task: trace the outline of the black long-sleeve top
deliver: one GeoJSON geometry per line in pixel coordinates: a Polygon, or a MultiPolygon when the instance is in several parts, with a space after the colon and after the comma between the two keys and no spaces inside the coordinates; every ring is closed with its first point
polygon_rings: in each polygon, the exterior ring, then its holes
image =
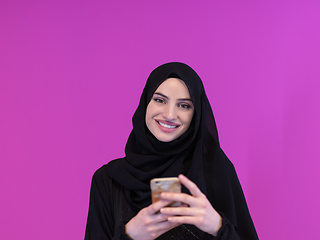
{"type": "MultiPolygon", "coordinates": [[[[130,206],[125,196],[123,187],[108,176],[108,164],[98,169],[93,176],[91,188],[89,210],[85,235],[85,240],[130,239],[125,233],[125,224],[137,214],[141,210],[131,206],[130,206]]],[[[225,240],[240,239],[235,228],[224,215],[222,212],[219,212],[223,220],[223,224],[216,237],[203,232],[195,226],[189,225],[181,225],[160,236],[158,240],[171,239],[214,239],[225,240]]]]}

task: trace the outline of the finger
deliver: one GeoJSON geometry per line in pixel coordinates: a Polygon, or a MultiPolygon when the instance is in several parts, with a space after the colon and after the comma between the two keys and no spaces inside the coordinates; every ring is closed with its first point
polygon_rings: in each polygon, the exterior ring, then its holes
{"type": "Polygon", "coordinates": [[[194,225],[198,224],[197,222],[197,218],[190,216],[173,216],[168,218],[168,222],[179,224],[190,224],[194,225]]]}
{"type": "Polygon", "coordinates": [[[169,200],[162,199],[154,203],[147,207],[147,214],[152,215],[156,213],[162,208],[166,206],[172,202],[169,200]]]}
{"type": "Polygon", "coordinates": [[[151,222],[150,223],[154,224],[158,224],[163,222],[167,222],[167,220],[170,215],[164,214],[162,214],[159,210],[158,214],[156,214],[152,215],[150,219],[151,219],[151,222]]]}
{"type": "Polygon", "coordinates": [[[166,222],[161,222],[155,225],[154,224],[153,230],[155,231],[168,230],[175,227],[179,225],[178,223],[165,221],[166,222]]]}
{"type": "Polygon", "coordinates": [[[195,183],[194,183],[185,176],[181,174],[180,173],[179,178],[180,182],[190,191],[191,195],[194,195],[192,196],[198,197],[202,196],[203,193],[200,190],[195,183]]]}
{"type": "Polygon", "coordinates": [[[169,217],[176,216],[176,215],[183,216],[194,216],[199,215],[199,211],[201,211],[201,210],[193,208],[185,207],[167,207],[160,209],[161,214],[170,215],[169,217]]]}
{"type": "Polygon", "coordinates": [[[154,225],[148,229],[150,230],[148,231],[156,233],[156,236],[153,237],[157,237],[170,230],[180,225],[179,223],[170,222],[166,221],[167,222],[164,222],[154,225]]]}
{"type": "Polygon", "coordinates": [[[197,200],[192,196],[188,194],[184,193],[180,193],[166,192],[162,192],[161,195],[161,199],[170,201],[170,202],[174,201],[184,203],[182,204],[195,205],[197,200]]]}

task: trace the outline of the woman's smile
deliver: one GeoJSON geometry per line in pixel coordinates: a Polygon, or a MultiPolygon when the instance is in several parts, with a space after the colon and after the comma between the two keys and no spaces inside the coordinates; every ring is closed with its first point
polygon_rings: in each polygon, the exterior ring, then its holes
{"type": "Polygon", "coordinates": [[[162,131],[167,132],[173,132],[181,125],[170,122],[164,121],[155,119],[155,120],[159,125],[159,127],[162,131]]]}

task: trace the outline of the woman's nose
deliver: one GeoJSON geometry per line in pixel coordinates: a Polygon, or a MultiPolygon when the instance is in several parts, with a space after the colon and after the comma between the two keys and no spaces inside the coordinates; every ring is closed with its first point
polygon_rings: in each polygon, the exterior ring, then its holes
{"type": "Polygon", "coordinates": [[[167,104],[164,109],[163,114],[164,119],[168,120],[172,120],[171,121],[176,119],[177,117],[176,110],[174,105],[167,104]]]}

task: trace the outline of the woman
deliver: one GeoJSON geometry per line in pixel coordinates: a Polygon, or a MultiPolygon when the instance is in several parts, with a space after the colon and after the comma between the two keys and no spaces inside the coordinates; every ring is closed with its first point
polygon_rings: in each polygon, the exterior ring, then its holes
{"type": "Polygon", "coordinates": [[[182,63],[175,62],[161,65],[150,74],[142,94],[139,105],[133,117],[133,129],[128,139],[125,150],[126,156],[112,161],[97,170],[93,177],[91,189],[89,211],[85,239],[89,240],[102,239],[233,239],[258,239],[255,229],[250,216],[242,190],[233,166],[220,148],[217,131],[213,115],[200,78],[193,69],[182,63]],[[162,193],[161,200],[155,203],[151,204],[150,179],[158,177],[171,177],[178,176],[183,186],[182,193],[162,193]],[[180,207],[165,207],[172,201],[179,201],[184,204],[180,207]]]}

